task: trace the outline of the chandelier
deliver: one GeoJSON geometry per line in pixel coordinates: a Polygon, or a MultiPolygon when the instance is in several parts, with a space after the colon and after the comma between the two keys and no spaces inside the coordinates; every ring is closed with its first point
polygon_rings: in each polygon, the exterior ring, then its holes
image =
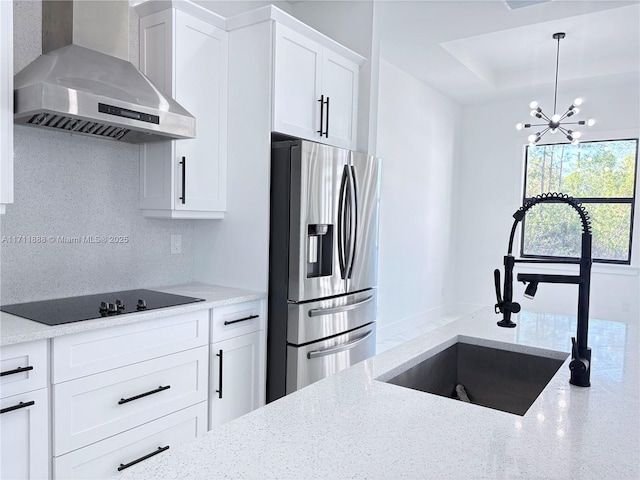
{"type": "Polygon", "coordinates": [[[530,103],[531,110],[530,115],[537,119],[542,119],[545,123],[534,124],[526,123],[518,123],[515,129],[520,130],[533,127],[544,127],[534,134],[528,136],[529,146],[535,146],[547,132],[555,133],[560,130],[573,145],[578,144],[581,136],[581,132],[566,128],[570,125],[583,125],[592,126],[595,122],[593,119],[570,122],[565,121],[579,113],[579,107],[582,103],[582,98],[576,98],[563,115],[558,115],[557,110],[558,70],[559,62],[559,58],[560,40],[565,38],[566,34],[561,32],[553,34],[552,38],[557,40],[556,70],[555,75],[555,86],[553,112],[551,117],[546,115],[536,101],[530,103]]]}

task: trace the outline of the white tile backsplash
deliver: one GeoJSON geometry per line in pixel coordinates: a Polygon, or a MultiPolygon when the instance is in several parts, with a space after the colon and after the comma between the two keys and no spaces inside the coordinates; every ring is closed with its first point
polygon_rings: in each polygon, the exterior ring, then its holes
{"type": "MultiPolygon", "coordinates": [[[[139,146],[17,125],[14,129],[14,175],[15,195],[14,204],[7,206],[7,213],[0,218],[0,234],[4,240],[0,245],[0,300],[3,304],[132,288],[140,288],[185,283],[193,279],[193,221],[149,219],[142,217],[139,206],[139,146]],[[171,255],[171,234],[182,234],[182,255],[171,255]],[[82,236],[106,237],[107,242],[89,243],[83,241],[82,236]],[[80,236],[80,243],[64,243],[58,236],[74,238],[80,236]],[[109,243],[109,237],[123,237],[120,243],[109,243]]],[[[19,1],[14,3],[14,67],[17,73],[40,54],[41,2],[19,1]]],[[[130,30],[132,51],[137,50],[137,17],[131,9],[130,30]]],[[[137,55],[131,55],[133,61],[137,61],[137,55]]]]}

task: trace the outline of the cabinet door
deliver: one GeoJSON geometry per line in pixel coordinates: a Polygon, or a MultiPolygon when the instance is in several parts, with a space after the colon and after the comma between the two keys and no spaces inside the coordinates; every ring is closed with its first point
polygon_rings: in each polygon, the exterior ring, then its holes
{"type": "Polygon", "coordinates": [[[264,305],[263,301],[258,300],[256,301],[239,303],[218,307],[212,309],[212,315],[211,342],[213,343],[265,329],[265,324],[264,305]]]}
{"type": "Polygon", "coordinates": [[[175,191],[174,205],[177,210],[222,211],[226,209],[226,136],[228,42],[227,33],[220,29],[180,11],[176,11],[175,54],[174,62],[175,74],[174,92],[176,100],[192,114],[196,117],[196,139],[176,141],[175,176],[178,182],[175,191]]]}
{"type": "Polygon", "coordinates": [[[263,330],[253,333],[218,342],[211,345],[211,377],[209,397],[210,401],[210,429],[214,428],[264,405],[265,389],[265,363],[263,343],[263,330]]]}
{"type": "Polygon", "coordinates": [[[191,407],[186,408],[153,421],[98,442],[89,445],[53,459],[54,478],[64,480],[77,479],[81,480],[94,479],[107,479],[136,464],[137,460],[153,462],[152,458],[158,455],[169,455],[177,445],[187,442],[206,432],[207,402],[202,402],[191,407]]]}
{"type": "Polygon", "coordinates": [[[173,97],[196,118],[196,139],[143,144],[140,148],[140,206],[145,216],[165,218],[222,218],[226,209],[227,171],[227,101],[228,79],[228,33],[179,10],[168,9],[140,18],[140,68],[162,92],[173,97]]]}
{"type": "Polygon", "coordinates": [[[168,355],[201,346],[208,346],[209,310],[201,310],[135,323],[57,337],[52,340],[52,383],[59,383],[168,355]]]}
{"type": "Polygon", "coordinates": [[[0,214],[4,214],[6,204],[13,202],[13,73],[13,16],[12,11],[14,2],[0,1],[0,214]]]}
{"type": "Polygon", "coordinates": [[[324,49],[322,67],[322,93],[329,105],[325,109],[326,122],[325,126],[326,136],[323,141],[329,144],[354,150],[356,145],[359,68],[357,64],[350,61],[328,49],[324,49]]]}
{"type": "Polygon", "coordinates": [[[189,350],[57,384],[53,388],[53,417],[55,428],[53,451],[56,456],[63,454],[163,416],[180,409],[207,400],[208,374],[207,370],[209,349],[204,346],[189,350]]]}
{"type": "Polygon", "coordinates": [[[38,340],[32,342],[9,345],[4,346],[0,348],[0,396],[4,397],[39,389],[47,387],[47,340],[38,340]]]}
{"type": "Polygon", "coordinates": [[[47,388],[5,398],[0,401],[0,406],[3,411],[0,415],[0,479],[48,479],[48,467],[49,463],[48,450],[48,401],[47,388]]]}
{"type": "Polygon", "coordinates": [[[320,141],[320,86],[321,76],[320,71],[322,60],[322,47],[300,34],[280,24],[275,24],[274,93],[273,116],[273,130],[311,140],[320,141]]]}

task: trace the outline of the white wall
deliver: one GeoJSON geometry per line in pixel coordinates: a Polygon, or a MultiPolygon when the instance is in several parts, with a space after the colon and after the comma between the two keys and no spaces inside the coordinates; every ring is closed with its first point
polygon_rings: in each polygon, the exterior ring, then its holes
{"type": "MultiPolygon", "coordinates": [[[[463,109],[462,132],[462,155],[460,159],[457,192],[460,203],[457,228],[457,277],[456,290],[459,301],[485,305],[494,305],[493,269],[502,267],[503,257],[506,253],[509,233],[513,220],[512,215],[522,203],[523,173],[524,168],[523,149],[527,135],[516,131],[515,123],[527,121],[530,97],[482,105],[470,106],[463,109]]],[[[597,124],[590,129],[582,128],[584,140],[638,137],[640,128],[640,89],[637,83],[608,88],[574,91],[571,97],[562,97],[563,87],[559,86],[558,106],[566,106],[578,94],[585,99],[580,118],[596,118],[597,124]]],[[[640,249],[639,217],[636,203],[636,215],[632,267],[594,265],[592,276],[591,305],[591,317],[637,322],[640,315],[638,270],[640,249]],[[622,305],[628,302],[628,312],[622,305]]],[[[534,300],[522,298],[523,285],[515,283],[514,297],[525,309],[575,315],[577,306],[577,286],[541,284],[534,300]]],[[[542,106],[551,105],[549,98],[538,98],[542,106]]],[[[518,271],[537,271],[529,266],[522,266],[518,271]]]]}
{"type": "Polygon", "coordinates": [[[408,326],[442,313],[454,299],[452,259],[452,236],[454,163],[456,159],[461,108],[455,103],[393,65],[381,58],[380,63],[377,154],[382,158],[379,269],[379,329],[384,336],[384,328],[398,322],[408,326]]]}

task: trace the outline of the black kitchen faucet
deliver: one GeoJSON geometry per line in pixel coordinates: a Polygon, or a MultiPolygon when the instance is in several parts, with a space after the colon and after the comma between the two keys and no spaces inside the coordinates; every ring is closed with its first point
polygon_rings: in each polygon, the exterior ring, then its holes
{"type": "Polygon", "coordinates": [[[503,314],[503,319],[496,323],[502,327],[512,328],[517,325],[511,320],[511,314],[520,312],[520,304],[513,302],[513,269],[515,263],[562,264],[579,264],[579,275],[563,275],[518,273],[517,280],[528,284],[523,295],[528,298],[532,298],[535,294],[539,283],[552,283],[577,284],[579,288],[577,314],[577,332],[576,337],[572,337],[572,360],[569,366],[571,372],[570,383],[574,385],[585,387],[590,386],[590,375],[591,349],[587,346],[588,334],[590,282],[592,259],[592,238],[591,227],[588,214],[583,206],[570,196],[559,193],[546,193],[533,198],[528,201],[513,214],[515,220],[512,227],[509,241],[508,252],[504,259],[505,274],[504,285],[504,300],[500,290],[500,270],[496,269],[494,273],[497,301],[495,308],[496,314],[503,314]],[[581,255],[579,260],[571,259],[544,260],[522,259],[515,259],[512,254],[514,235],[518,223],[523,220],[528,210],[539,203],[554,203],[563,202],[572,207],[579,214],[582,224],[582,236],[581,255]]]}

